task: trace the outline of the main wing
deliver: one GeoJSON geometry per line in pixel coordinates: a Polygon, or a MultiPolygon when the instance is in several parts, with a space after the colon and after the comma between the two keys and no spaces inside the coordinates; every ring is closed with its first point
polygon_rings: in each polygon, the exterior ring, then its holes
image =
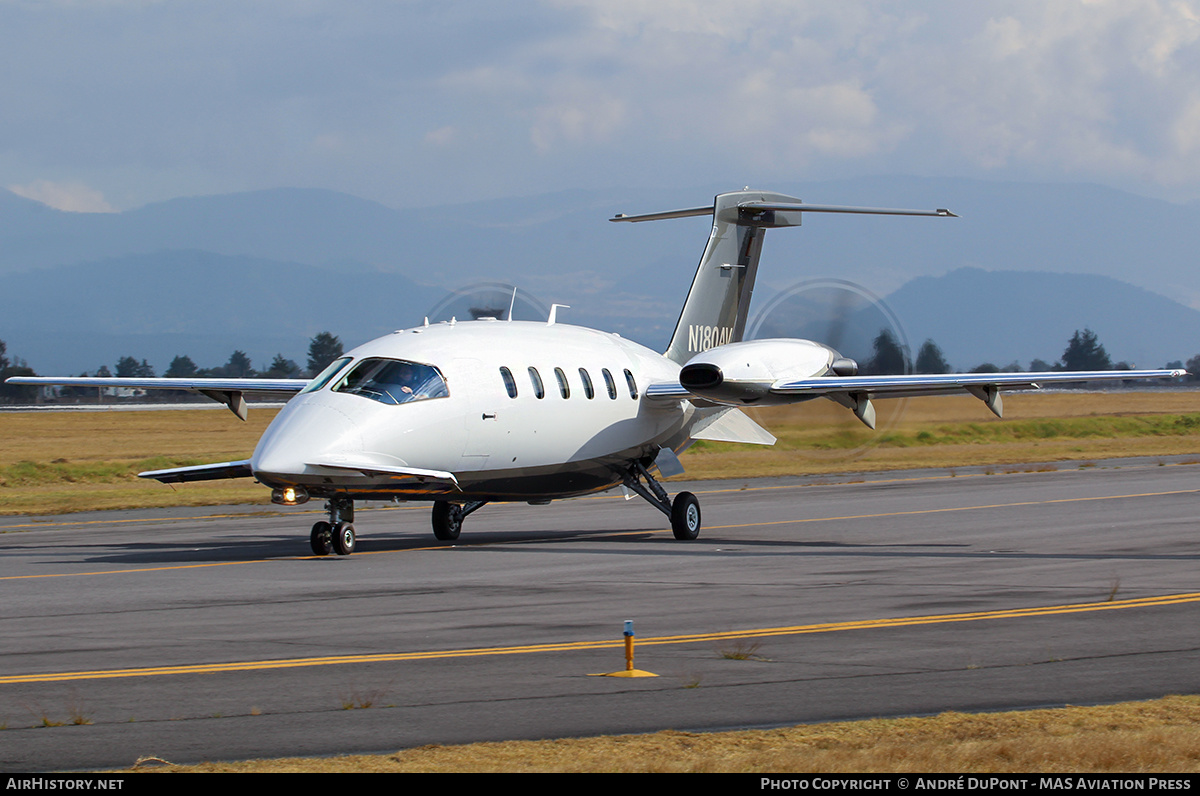
{"type": "Polygon", "coordinates": [[[997,417],[1003,417],[1001,392],[1009,390],[1036,390],[1047,384],[1097,381],[1172,378],[1187,375],[1183,370],[1129,370],[1125,371],[1099,371],[953,374],[827,377],[776,381],[771,387],[772,394],[801,400],[818,396],[828,397],[852,409],[859,418],[870,427],[874,429],[874,409],[869,402],[876,398],[895,398],[968,393],[982,400],[997,417]]]}
{"type": "Polygon", "coordinates": [[[875,428],[874,399],[913,397],[925,395],[948,395],[968,393],[982,400],[995,415],[1002,417],[1003,410],[1001,392],[1011,390],[1037,390],[1048,384],[1100,381],[1177,378],[1186,375],[1186,371],[1175,369],[1150,370],[944,374],[926,375],[828,376],[768,381],[754,380],[710,379],[705,386],[684,385],[679,382],[662,382],[648,385],[646,397],[653,400],[674,400],[686,398],[733,406],[774,405],[799,402],[818,397],[828,398],[849,408],[869,427],[875,428]]]}
{"type": "Polygon", "coordinates": [[[131,378],[109,377],[44,377],[18,376],[7,378],[6,383],[21,385],[176,390],[201,394],[227,406],[236,415],[243,420],[247,418],[246,394],[285,397],[298,393],[309,384],[309,379],[232,379],[210,378],[131,378]]]}

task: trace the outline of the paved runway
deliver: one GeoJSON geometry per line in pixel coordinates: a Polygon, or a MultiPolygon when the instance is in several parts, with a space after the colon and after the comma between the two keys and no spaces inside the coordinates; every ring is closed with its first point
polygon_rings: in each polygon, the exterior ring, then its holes
{"type": "Polygon", "coordinates": [[[1126,460],[1022,474],[1006,468],[697,483],[705,528],[696,542],[675,542],[662,515],[640,500],[607,495],[541,506],[491,505],[470,516],[455,547],[434,542],[424,505],[359,510],[360,550],[349,558],[308,558],[306,536],[320,506],[276,512],[242,508],[103,513],[65,517],[0,519],[0,639],[0,768],[6,771],[125,766],[146,755],[176,762],[393,750],[424,744],[680,729],[705,730],[875,716],[1114,701],[1200,691],[1200,584],[1196,575],[1200,464],[1182,458],[1126,460]],[[660,676],[632,679],[587,676],[623,669],[622,621],[636,621],[637,667],[660,676]]]}

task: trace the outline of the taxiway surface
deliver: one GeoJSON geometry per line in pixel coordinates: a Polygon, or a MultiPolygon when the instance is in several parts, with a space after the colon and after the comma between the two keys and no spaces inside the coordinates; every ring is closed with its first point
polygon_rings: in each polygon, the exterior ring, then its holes
{"type": "Polygon", "coordinates": [[[434,542],[425,504],[358,511],[359,551],[347,558],[306,556],[308,528],[320,516],[319,505],[282,511],[242,508],[100,513],[47,518],[0,518],[0,639],[0,767],[9,772],[127,766],[146,755],[176,762],[385,751],[425,744],[614,733],[754,727],[849,718],[1139,699],[1200,690],[1200,586],[1196,579],[1200,464],[1181,459],[1139,459],[1042,471],[1029,467],[695,483],[688,486],[701,500],[705,526],[697,542],[675,542],[662,516],[642,501],[604,495],[541,506],[491,505],[471,516],[455,546],[434,542]],[[636,667],[659,676],[633,679],[587,676],[624,669],[622,621],[636,621],[636,667]]]}

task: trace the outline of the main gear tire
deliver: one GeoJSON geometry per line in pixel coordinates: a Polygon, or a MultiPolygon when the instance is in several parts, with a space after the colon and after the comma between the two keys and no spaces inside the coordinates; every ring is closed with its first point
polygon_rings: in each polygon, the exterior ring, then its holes
{"type": "Polygon", "coordinates": [[[673,535],[677,540],[694,540],[699,536],[701,525],[701,513],[698,499],[691,493],[686,491],[678,494],[672,502],[671,520],[673,535]]]}
{"type": "Polygon", "coordinates": [[[457,540],[460,534],[463,520],[463,509],[461,505],[447,501],[435,501],[432,512],[432,526],[435,537],[441,541],[452,541],[457,540]]]}

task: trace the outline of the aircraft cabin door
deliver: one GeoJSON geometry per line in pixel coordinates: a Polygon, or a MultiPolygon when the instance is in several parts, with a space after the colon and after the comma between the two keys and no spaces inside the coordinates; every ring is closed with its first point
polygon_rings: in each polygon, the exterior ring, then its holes
{"type": "Polygon", "coordinates": [[[459,470],[466,472],[485,470],[501,461],[505,438],[509,435],[506,421],[507,397],[500,374],[485,367],[481,361],[470,358],[458,358],[453,361],[453,368],[459,379],[467,387],[459,393],[465,394],[471,405],[464,419],[465,439],[459,470]]]}

